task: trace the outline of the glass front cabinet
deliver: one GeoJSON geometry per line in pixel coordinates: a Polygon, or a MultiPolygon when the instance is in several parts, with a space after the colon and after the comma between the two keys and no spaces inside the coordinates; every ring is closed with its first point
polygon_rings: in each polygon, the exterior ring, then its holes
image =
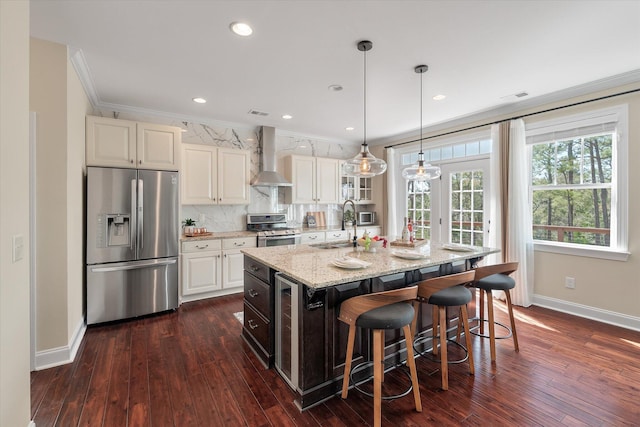
{"type": "Polygon", "coordinates": [[[359,204],[367,204],[372,203],[372,177],[364,177],[342,176],[341,179],[341,202],[350,199],[359,204]]]}

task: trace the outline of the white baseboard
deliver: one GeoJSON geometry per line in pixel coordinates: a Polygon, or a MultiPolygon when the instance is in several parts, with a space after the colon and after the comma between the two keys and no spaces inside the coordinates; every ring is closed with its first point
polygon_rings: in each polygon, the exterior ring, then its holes
{"type": "Polygon", "coordinates": [[[632,330],[640,331],[640,318],[619,313],[557,299],[539,295],[533,295],[533,304],[542,307],[594,320],[632,330]]]}
{"type": "Polygon", "coordinates": [[[64,346],[37,352],[35,356],[35,370],[40,370],[62,365],[73,362],[83,338],[86,330],[86,325],[83,318],[82,318],[74,331],[69,344],[64,346]]]}

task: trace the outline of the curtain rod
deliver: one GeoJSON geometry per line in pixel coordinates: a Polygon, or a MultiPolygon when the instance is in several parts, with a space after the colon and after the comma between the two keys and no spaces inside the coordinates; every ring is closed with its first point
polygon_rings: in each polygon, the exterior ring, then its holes
{"type": "MultiPolygon", "coordinates": [[[[423,138],[421,140],[426,140],[449,135],[479,128],[496,124],[507,121],[515,120],[535,115],[554,111],[584,104],[598,101],[629,94],[637,92],[640,92],[640,88],[638,89],[634,89],[593,99],[577,102],[570,104],[521,115],[486,123],[461,129],[438,134],[423,138]]],[[[413,140],[390,145],[383,147],[386,149],[421,141],[419,139],[415,139],[413,140]]]]}

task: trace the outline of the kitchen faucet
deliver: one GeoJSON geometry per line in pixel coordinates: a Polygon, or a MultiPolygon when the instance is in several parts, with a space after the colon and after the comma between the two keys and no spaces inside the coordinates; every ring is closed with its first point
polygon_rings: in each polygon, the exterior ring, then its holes
{"type": "Polygon", "coordinates": [[[342,229],[344,232],[345,228],[345,222],[344,217],[347,203],[350,203],[352,207],[353,211],[353,220],[352,222],[354,234],[353,240],[354,248],[357,244],[357,220],[356,209],[354,201],[350,199],[347,199],[344,203],[342,209],[342,229]]]}

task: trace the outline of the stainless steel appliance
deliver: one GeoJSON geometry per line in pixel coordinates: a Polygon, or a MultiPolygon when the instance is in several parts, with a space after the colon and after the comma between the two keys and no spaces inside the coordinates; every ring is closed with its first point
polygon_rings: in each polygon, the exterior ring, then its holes
{"type": "Polygon", "coordinates": [[[178,306],[178,243],[179,229],[178,206],[178,172],[111,168],[89,167],[87,171],[87,205],[86,284],[87,324],[91,324],[123,319],[173,309],[178,306]]]}
{"type": "Polygon", "coordinates": [[[357,213],[358,217],[358,225],[374,225],[375,223],[375,219],[376,215],[375,212],[369,212],[363,211],[357,213]]]}
{"type": "Polygon", "coordinates": [[[298,390],[299,380],[299,358],[298,331],[299,327],[298,310],[298,303],[299,285],[276,272],[275,280],[275,367],[282,376],[294,390],[298,390]]]}
{"type": "Polygon", "coordinates": [[[301,237],[301,233],[300,229],[288,227],[287,224],[286,214],[272,213],[264,214],[251,214],[247,215],[247,230],[253,231],[257,231],[257,246],[261,247],[300,244],[301,237]]]}

